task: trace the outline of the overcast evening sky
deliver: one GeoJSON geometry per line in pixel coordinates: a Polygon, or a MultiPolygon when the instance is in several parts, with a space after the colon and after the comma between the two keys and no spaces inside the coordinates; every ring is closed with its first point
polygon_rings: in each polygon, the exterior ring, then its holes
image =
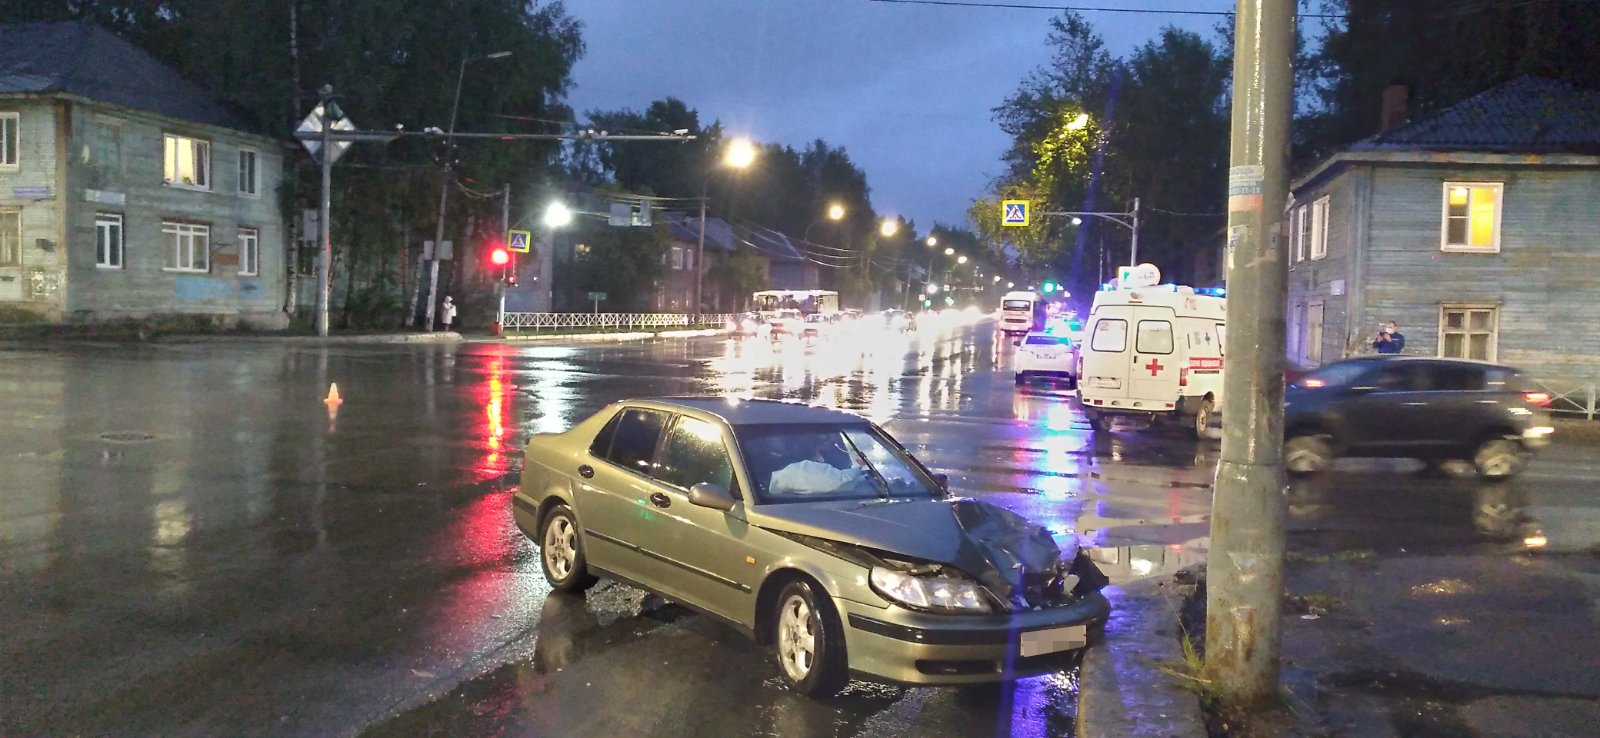
{"type": "MultiPolygon", "coordinates": [[[[844,148],[867,174],[873,205],[881,214],[909,217],[924,231],[935,222],[963,224],[967,207],[1001,171],[999,157],[1008,143],[990,113],[1032,69],[1050,60],[1045,36],[1054,11],[902,5],[856,0],[566,0],[567,11],[582,22],[587,50],[574,71],[575,85],[569,100],[581,117],[590,110],[643,109],[653,100],[674,95],[698,111],[703,122],[721,120],[730,132],[799,148],[819,137],[844,148]]],[[[1215,17],[1090,12],[1084,14],[1105,38],[1112,53],[1122,55],[1157,36],[1162,25],[1177,25],[1214,38],[1215,17]]],[[[1036,4],[1231,11],[1232,0],[1042,0],[1036,4]]]]}

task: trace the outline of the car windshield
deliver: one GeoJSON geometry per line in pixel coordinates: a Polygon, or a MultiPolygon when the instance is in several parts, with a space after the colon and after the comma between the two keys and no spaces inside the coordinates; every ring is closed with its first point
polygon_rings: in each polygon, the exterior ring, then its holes
{"type": "Polygon", "coordinates": [[[1071,342],[1070,338],[1050,335],[1030,334],[1026,340],[1026,345],[1055,346],[1069,345],[1071,342]]]}
{"type": "Polygon", "coordinates": [[[896,444],[870,424],[765,425],[736,426],[734,433],[746,462],[758,504],[857,499],[934,498],[942,495],[934,481],[896,444]]]}
{"type": "Polygon", "coordinates": [[[1301,377],[1295,382],[1294,386],[1312,389],[1327,387],[1338,387],[1347,385],[1367,373],[1373,367],[1367,362],[1352,362],[1333,364],[1320,368],[1301,377]]]}

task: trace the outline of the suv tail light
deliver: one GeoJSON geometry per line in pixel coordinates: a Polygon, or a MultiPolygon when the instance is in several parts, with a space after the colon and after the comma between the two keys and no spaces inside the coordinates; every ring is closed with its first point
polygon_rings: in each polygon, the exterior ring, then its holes
{"type": "Polygon", "coordinates": [[[1523,393],[1524,400],[1533,406],[1543,407],[1547,406],[1552,402],[1553,398],[1550,393],[1542,391],[1527,391],[1523,393]]]}

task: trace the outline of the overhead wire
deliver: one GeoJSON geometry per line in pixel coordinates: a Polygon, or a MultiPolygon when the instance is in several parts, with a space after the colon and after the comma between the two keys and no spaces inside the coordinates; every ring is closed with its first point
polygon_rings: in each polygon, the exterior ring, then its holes
{"type": "MultiPolygon", "coordinates": [[[[1066,11],[1088,13],[1105,13],[1216,17],[1229,17],[1236,14],[1231,11],[1192,10],[1074,5],[1059,5],[1013,2],[999,2],[991,0],[868,0],[875,3],[995,9],[1008,9],[1066,11]]],[[[1313,13],[1302,13],[1297,16],[1303,18],[1345,19],[1345,14],[1313,13]]]]}

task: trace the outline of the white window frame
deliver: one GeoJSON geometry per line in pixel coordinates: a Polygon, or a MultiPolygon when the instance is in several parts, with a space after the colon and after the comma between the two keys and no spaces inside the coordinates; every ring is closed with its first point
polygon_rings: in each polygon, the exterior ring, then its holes
{"type": "Polygon", "coordinates": [[[8,255],[4,248],[6,234],[0,231],[0,267],[10,268],[22,266],[22,213],[20,208],[0,208],[0,216],[15,216],[16,230],[10,235],[14,237],[12,241],[13,254],[8,255]]]}
{"type": "Polygon", "coordinates": [[[170,187],[200,191],[211,191],[214,176],[212,165],[212,144],[209,140],[185,136],[180,134],[165,132],[163,136],[163,182],[170,187]],[[197,173],[202,182],[192,184],[182,182],[167,176],[169,167],[176,175],[177,165],[177,146],[183,144],[204,147],[195,149],[197,154],[204,154],[196,157],[197,173]]]}
{"type": "Polygon", "coordinates": [[[163,249],[171,249],[163,255],[163,271],[179,273],[210,273],[210,237],[211,229],[209,225],[175,221],[162,221],[163,249]],[[203,247],[199,252],[204,264],[195,264],[194,239],[198,237],[203,238],[203,247]],[[188,245],[187,254],[189,258],[185,261],[185,245],[188,245]]]}
{"type": "Polygon", "coordinates": [[[1325,195],[1314,202],[1312,206],[1311,219],[1311,243],[1309,249],[1309,258],[1313,260],[1319,260],[1327,257],[1327,242],[1331,209],[1331,197],[1325,195]]]}
{"type": "Polygon", "coordinates": [[[684,249],[675,246],[671,248],[671,255],[670,267],[675,271],[680,271],[684,269],[684,249]]]}
{"type": "Polygon", "coordinates": [[[238,193],[247,197],[260,198],[260,171],[261,156],[259,151],[252,148],[243,147],[238,150],[237,158],[238,162],[238,193]],[[245,169],[245,164],[247,157],[250,164],[247,180],[245,169]]]}
{"type": "Polygon", "coordinates": [[[1292,237],[1294,251],[1293,262],[1298,263],[1306,260],[1307,248],[1307,241],[1309,233],[1307,226],[1308,216],[1308,209],[1306,205],[1300,205],[1295,208],[1293,224],[1294,231],[1292,237]]]}
{"type": "Polygon", "coordinates": [[[100,269],[113,270],[125,270],[125,218],[121,213],[96,212],[95,217],[96,243],[96,267],[100,269]]]}
{"type": "Polygon", "coordinates": [[[1492,362],[1498,361],[1498,329],[1499,305],[1487,303],[1445,303],[1440,306],[1437,355],[1442,358],[1468,358],[1467,356],[1451,357],[1445,353],[1447,335],[1458,334],[1463,336],[1463,354],[1470,354],[1471,335],[1486,333],[1483,331],[1475,331],[1471,329],[1471,312],[1486,312],[1490,314],[1490,326],[1487,334],[1489,338],[1487,357],[1481,360],[1492,362]],[[1459,330],[1448,329],[1448,315],[1453,312],[1464,313],[1463,328],[1459,330]]]}
{"type": "Polygon", "coordinates": [[[238,230],[237,237],[239,265],[238,276],[258,276],[260,266],[260,230],[254,227],[242,226],[238,230]]]}
{"type": "Polygon", "coordinates": [[[15,170],[20,168],[21,151],[20,146],[20,112],[0,112],[0,169],[9,170],[15,170]]]}
{"type": "Polygon", "coordinates": [[[1441,251],[1461,253],[1499,253],[1501,249],[1502,219],[1505,194],[1503,182],[1444,181],[1442,189],[1440,245],[1441,251]],[[1488,247],[1470,246],[1472,229],[1472,191],[1479,188],[1492,189],[1495,193],[1495,203],[1492,244],[1488,247]],[[1450,244],[1449,239],[1450,211],[1450,189],[1463,186],[1468,189],[1469,195],[1467,207],[1466,244],[1450,244]]]}

